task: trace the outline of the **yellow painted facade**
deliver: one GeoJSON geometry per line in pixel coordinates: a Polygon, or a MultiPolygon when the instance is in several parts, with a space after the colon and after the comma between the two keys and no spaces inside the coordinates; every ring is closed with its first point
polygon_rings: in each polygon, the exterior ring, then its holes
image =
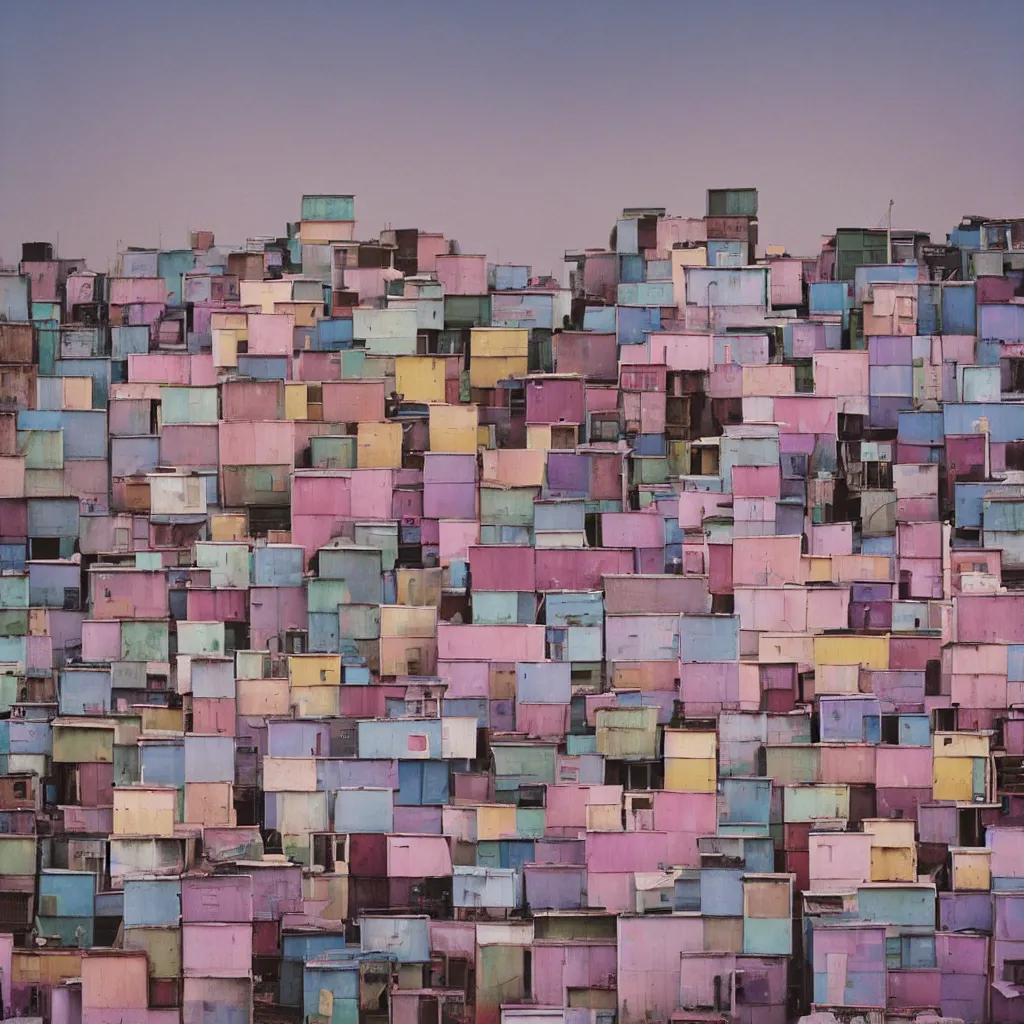
{"type": "Polygon", "coordinates": [[[618,803],[613,804],[605,803],[595,803],[586,805],[586,827],[588,831],[597,832],[623,832],[622,806],[618,803]]]}
{"type": "Polygon", "coordinates": [[[288,681],[284,679],[251,679],[239,678],[236,682],[236,714],[247,716],[287,715],[289,710],[289,688],[288,681]]]}
{"type": "Polygon", "coordinates": [[[970,848],[950,848],[952,868],[952,887],[954,891],[987,891],[991,889],[991,851],[986,849],[970,848]]]}
{"type": "Polygon", "coordinates": [[[830,556],[804,556],[802,559],[804,571],[803,579],[807,582],[829,582],[832,578],[832,560],[830,556]]]}
{"type": "Polygon", "coordinates": [[[262,760],[263,770],[263,789],[267,792],[317,792],[317,782],[316,759],[312,757],[278,757],[264,756],[262,760]]]}
{"type": "Polygon", "coordinates": [[[717,776],[717,765],[715,759],[683,758],[665,758],[664,789],[676,792],[711,793],[716,792],[717,776]]]}
{"type": "Polygon", "coordinates": [[[717,754],[717,736],[714,732],[680,729],[664,728],[664,755],[666,759],[673,758],[699,759],[715,761],[717,754]]]}
{"type": "Polygon", "coordinates": [[[527,449],[547,452],[551,447],[551,425],[547,424],[527,424],[527,449]]]}
{"type": "Polygon", "coordinates": [[[500,381],[515,377],[524,377],[528,371],[528,364],[527,355],[522,356],[489,356],[473,357],[470,368],[470,386],[476,388],[495,388],[500,381]]]}
{"type": "Polygon", "coordinates": [[[121,836],[131,835],[144,836],[173,836],[178,804],[178,791],[173,788],[139,787],[114,787],[113,834],[121,836]]]}
{"type": "Polygon", "coordinates": [[[938,800],[971,801],[973,796],[973,771],[974,759],[967,757],[934,757],[933,762],[933,799],[938,800]]]}
{"type": "Polygon", "coordinates": [[[395,360],[395,389],[406,401],[428,403],[444,403],[446,399],[445,383],[446,375],[446,362],[444,356],[397,356],[395,360]]]}
{"type": "Polygon", "coordinates": [[[482,841],[517,838],[518,834],[516,816],[516,809],[514,805],[486,805],[477,807],[477,820],[476,829],[478,842],[482,841]]]}
{"type": "Polygon", "coordinates": [[[89,377],[63,377],[62,382],[62,410],[92,410],[93,379],[89,377]]]}
{"type": "Polygon", "coordinates": [[[916,882],[916,860],[913,849],[901,847],[871,846],[871,882],[916,882]]]}
{"type": "Polygon", "coordinates": [[[482,453],[483,482],[515,487],[522,486],[543,486],[546,467],[546,455],[544,451],[533,451],[526,449],[498,449],[482,453]]]}
{"type": "Polygon", "coordinates": [[[308,385],[303,382],[287,382],[285,386],[285,403],[284,407],[285,419],[294,420],[308,420],[308,385]]]}
{"type": "Polygon", "coordinates": [[[241,332],[228,328],[214,328],[211,333],[213,362],[216,367],[237,367],[238,359],[238,348],[240,341],[247,340],[239,336],[241,332]]]}
{"type": "Polygon", "coordinates": [[[439,568],[407,569],[396,569],[396,584],[398,604],[403,605],[424,606],[428,605],[439,606],[443,584],[443,569],[439,568]]]}
{"type": "Polygon", "coordinates": [[[794,663],[800,666],[811,666],[815,664],[814,639],[811,635],[797,634],[779,634],[761,633],[758,638],[758,655],[757,659],[760,663],[777,664],[794,663]]]}
{"type": "Polygon", "coordinates": [[[359,422],[357,430],[357,468],[402,468],[402,442],[403,430],[400,422],[359,422]]]}
{"type": "Polygon", "coordinates": [[[180,708],[171,708],[156,706],[142,706],[141,711],[141,730],[142,734],[165,733],[184,734],[184,711],[180,708]]]}
{"type": "Polygon", "coordinates": [[[436,636],[437,630],[437,609],[433,606],[381,605],[381,637],[405,637],[428,638],[436,636]]]}
{"type": "Polygon", "coordinates": [[[271,313],[293,314],[295,327],[314,327],[322,312],[323,307],[321,303],[306,301],[275,301],[271,313]]]}
{"type": "Polygon", "coordinates": [[[852,635],[818,635],[813,638],[813,659],[815,665],[859,665],[872,670],[887,670],[889,666],[889,639],[888,635],[874,636],[852,635]]]}
{"type": "Polygon", "coordinates": [[[329,686],[320,685],[309,687],[300,687],[292,686],[290,692],[290,703],[295,705],[297,709],[296,713],[300,717],[310,717],[337,716],[340,712],[340,686],[329,686]]]}
{"type": "Polygon", "coordinates": [[[338,687],[341,683],[341,656],[328,654],[309,654],[307,655],[290,655],[289,660],[289,679],[292,688],[338,687]]]}
{"type": "Polygon", "coordinates": [[[528,356],[529,331],[525,329],[513,328],[480,327],[471,329],[471,347],[472,359],[499,357],[520,357],[524,359],[528,356]]]}
{"type": "Polygon", "coordinates": [[[932,749],[933,757],[937,759],[947,757],[958,758],[989,757],[989,737],[981,734],[962,732],[934,732],[932,738],[932,749]]]}
{"type": "Polygon", "coordinates": [[[190,782],[185,784],[184,803],[184,819],[185,823],[201,825],[207,827],[234,827],[237,821],[233,803],[233,786],[228,783],[206,783],[190,782]]]}
{"type": "Polygon", "coordinates": [[[230,513],[223,513],[210,515],[211,527],[211,541],[221,542],[245,541],[248,537],[248,523],[246,514],[230,513]]]}
{"type": "Polygon", "coordinates": [[[475,454],[477,446],[478,409],[476,405],[431,405],[429,409],[429,440],[431,452],[475,454]]]}

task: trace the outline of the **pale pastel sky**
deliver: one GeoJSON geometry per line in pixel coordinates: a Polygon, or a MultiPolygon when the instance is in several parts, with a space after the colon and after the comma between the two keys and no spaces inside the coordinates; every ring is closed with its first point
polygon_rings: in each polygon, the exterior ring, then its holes
{"type": "Polygon", "coordinates": [[[16,262],[22,240],[58,240],[63,257],[84,256],[103,270],[122,244],[186,245],[188,228],[211,227],[223,243],[283,232],[305,192],[355,192],[358,237],[373,237],[385,225],[443,231],[467,251],[560,274],[564,249],[604,244],[623,205],[661,205],[678,214],[701,216],[707,187],[759,187],[761,240],[810,255],[836,226],[876,226],[893,198],[895,226],[928,229],[940,240],[963,213],[1024,216],[1024,67],[1010,42],[1024,40],[1024,0],[894,0],[746,2],[555,0],[404,2],[181,0],[168,4],[122,0],[3,0],[0,4],[0,261],[16,262]]]}

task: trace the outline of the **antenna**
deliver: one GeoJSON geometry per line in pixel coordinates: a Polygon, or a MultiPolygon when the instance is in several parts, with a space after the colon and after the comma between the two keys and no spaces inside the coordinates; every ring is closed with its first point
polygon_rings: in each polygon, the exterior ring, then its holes
{"type": "Polygon", "coordinates": [[[887,234],[887,263],[892,264],[892,210],[894,202],[891,198],[888,205],[887,234]]]}

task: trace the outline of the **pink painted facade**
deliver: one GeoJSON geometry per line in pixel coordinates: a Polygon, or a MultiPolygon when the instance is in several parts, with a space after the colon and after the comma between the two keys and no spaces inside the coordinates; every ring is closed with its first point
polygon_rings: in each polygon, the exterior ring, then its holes
{"type": "Polygon", "coordinates": [[[251,922],[253,918],[252,877],[245,875],[229,875],[225,876],[199,876],[187,877],[182,880],[182,918],[184,923],[251,922]]]}
{"type": "Polygon", "coordinates": [[[222,420],[218,425],[220,465],[226,466],[284,465],[291,467],[294,463],[294,426],[292,422],[282,420],[268,421],[226,422],[222,420]]]}
{"type": "Polygon", "coordinates": [[[961,595],[957,602],[955,639],[960,643],[1024,643],[1024,595],[1010,594],[999,595],[961,595]]]}
{"type": "Polygon", "coordinates": [[[650,1019],[668,1019],[678,1006],[681,965],[681,959],[685,954],[701,952],[703,948],[703,922],[699,917],[652,916],[633,918],[621,918],[619,922],[617,975],[618,997],[618,1019],[624,1024],[633,1024],[650,1019]]]}
{"type": "Polygon", "coordinates": [[[532,592],[536,591],[534,560],[525,556],[522,547],[495,545],[469,547],[469,562],[474,588],[483,591],[511,591],[532,592]]]}
{"type": "Polygon", "coordinates": [[[250,923],[196,923],[184,921],[182,925],[182,966],[185,977],[248,978],[252,970],[252,928],[250,923]]]}
{"type": "Polygon", "coordinates": [[[473,626],[438,623],[437,632],[438,659],[473,661],[479,658],[484,643],[492,662],[545,661],[545,630],[543,626],[533,625],[473,626]]]}
{"type": "Polygon", "coordinates": [[[366,421],[381,421],[384,417],[385,382],[381,380],[357,380],[329,381],[324,382],[322,390],[323,400],[323,416],[325,421],[341,423],[356,423],[366,421]]]}
{"type": "Polygon", "coordinates": [[[583,377],[574,379],[548,378],[539,380],[535,383],[529,383],[526,389],[526,423],[534,424],[583,423],[586,417],[585,391],[583,377]]]}
{"type": "Polygon", "coordinates": [[[119,955],[115,955],[94,952],[82,958],[81,967],[83,1020],[85,1012],[109,1010],[146,1010],[148,1003],[147,957],[144,952],[119,951],[119,955]]]}
{"type": "Polygon", "coordinates": [[[929,788],[932,783],[932,760],[930,747],[883,746],[878,747],[876,754],[876,785],[882,788],[929,788]]]}
{"type": "Polygon", "coordinates": [[[89,577],[93,618],[100,619],[144,618],[157,619],[165,618],[168,614],[168,599],[163,573],[129,570],[119,570],[107,572],[93,570],[89,577]]]}
{"type": "Polygon", "coordinates": [[[256,355],[291,356],[292,352],[295,318],[292,313],[250,313],[247,318],[248,326],[248,340],[247,353],[256,355]]]}
{"type": "Polygon", "coordinates": [[[221,388],[221,419],[228,422],[276,420],[282,418],[284,409],[284,385],[279,381],[236,380],[225,382],[221,388]]]}
{"type": "Polygon", "coordinates": [[[420,232],[417,239],[417,264],[419,272],[426,273],[435,271],[437,256],[447,253],[447,243],[442,234],[420,232]]]}
{"type": "Polygon", "coordinates": [[[734,586],[764,586],[775,587],[802,582],[801,540],[799,536],[774,536],[770,537],[735,537],[733,543],[732,582],[734,586]]]}
{"type": "Polygon", "coordinates": [[[204,698],[194,697],[192,702],[193,730],[196,734],[234,736],[235,732],[236,704],[235,700],[222,698],[204,698]]]}
{"type": "Polygon", "coordinates": [[[219,464],[219,431],[216,425],[207,425],[175,424],[162,427],[160,442],[160,455],[162,463],[179,467],[186,470],[215,470],[219,464]]]}
{"type": "Polygon", "coordinates": [[[516,707],[516,730],[530,738],[552,739],[556,740],[568,732],[570,721],[570,708],[569,704],[537,703],[519,703],[516,707]]]}
{"type": "Polygon", "coordinates": [[[624,512],[622,513],[604,513],[601,518],[602,540],[607,548],[652,548],[664,546],[664,520],[661,516],[646,512],[624,512]]]}
{"type": "Polygon", "coordinates": [[[151,353],[147,354],[129,354],[128,361],[129,382],[187,385],[191,383],[191,364],[188,356],[180,355],[151,353]]]}
{"type": "Polygon", "coordinates": [[[617,949],[614,943],[589,942],[576,944],[535,944],[533,956],[535,997],[539,1005],[563,1006],[567,1004],[569,989],[607,988],[617,969],[617,949]]]}
{"type": "Polygon", "coordinates": [[[439,255],[435,256],[434,269],[446,295],[462,295],[471,296],[487,294],[487,258],[483,255],[439,255]]]}
{"type": "Polygon", "coordinates": [[[600,588],[602,577],[609,574],[625,574],[633,571],[633,552],[627,549],[537,549],[535,557],[537,590],[586,590],[600,588]]]}
{"type": "Polygon", "coordinates": [[[414,878],[449,877],[452,872],[451,856],[446,838],[442,836],[408,835],[389,835],[387,841],[387,874],[389,878],[414,878]]]}
{"type": "Polygon", "coordinates": [[[110,305],[127,306],[141,304],[164,304],[167,300],[167,293],[166,282],[161,278],[111,278],[108,283],[110,305]]]}
{"type": "MultiPolygon", "coordinates": [[[[618,370],[618,347],[615,335],[608,333],[563,331],[555,337],[556,360],[559,372],[573,374],[577,373],[610,380],[616,379],[618,370]]],[[[587,388],[587,408],[594,412],[597,407],[590,402],[590,395],[595,389],[587,388]]]]}
{"type": "Polygon", "coordinates": [[[82,656],[84,661],[110,661],[119,660],[121,653],[121,625],[119,620],[104,620],[88,621],[82,623],[82,656]]]}
{"type": "Polygon", "coordinates": [[[307,603],[305,587],[252,587],[249,592],[249,614],[251,641],[255,649],[274,649],[280,637],[286,630],[304,628],[307,621],[307,603]]]}
{"type": "Polygon", "coordinates": [[[189,621],[245,622],[250,601],[250,590],[221,588],[213,589],[190,588],[187,597],[187,613],[189,621]]]}

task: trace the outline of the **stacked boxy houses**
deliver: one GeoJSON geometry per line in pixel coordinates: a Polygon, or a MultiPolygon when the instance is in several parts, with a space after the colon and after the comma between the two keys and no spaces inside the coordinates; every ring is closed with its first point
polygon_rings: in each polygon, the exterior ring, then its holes
{"type": "Polygon", "coordinates": [[[758,246],[755,189],[709,190],[704,217],[624,209],[606,249],[567,252],[569,288],[519,265],[494,265],[433,232],[394,229],[360,242],[351,195],[308,195],[285,235],[226,247],[199,230],[182,250],[127,249],[107,275],[34,242],[0,280],[0,988],[4,1016],[40,1017],[58,1024],[247,1024],[254,1019],[329,1024],[778,1024],[810,1010],[900,1022],[925,1009],[978,1024],[1024,1020],[1024,219],[965,218],[940,245],[922,233],[840,229],[809,259],[758,246]]]}

